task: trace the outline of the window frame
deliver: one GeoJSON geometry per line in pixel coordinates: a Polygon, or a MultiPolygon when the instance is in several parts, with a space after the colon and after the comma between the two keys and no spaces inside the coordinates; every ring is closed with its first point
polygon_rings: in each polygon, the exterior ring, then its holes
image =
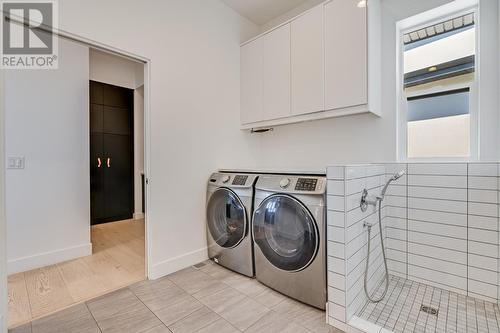
{"type": "Polygon", "coordinates": [[[454,3],[442,6],[424,13],[409,18],[398,22],[396,25],[396,56],[397,62],[396,73],[397,78],[396,82],[397,144],[397,161],[406,161],[475,161],[479,160],[479,103],[480,69],[479,55],[480,51],[480,20],[477,0],[464,1],[459,4],[454,3]],[[407,33],[427,27],[457,16],[464,15],[468,13],[474,13],[475,43],[475,65],[474,78],[473,82],[456,83],[442,87],[433,87],[417,92],[406,93],[404,90],[404,46],[403,35],[407,33]],[[470,156],[466,157],[408,157],[407,117],[408,111],[407,98],[421,96],[453,90],[463,89],[469,88],[470,139],[470,156]]]}

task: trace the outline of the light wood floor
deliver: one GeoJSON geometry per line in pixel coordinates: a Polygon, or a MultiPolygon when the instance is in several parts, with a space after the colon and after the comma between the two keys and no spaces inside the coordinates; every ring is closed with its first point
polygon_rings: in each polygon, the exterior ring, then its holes
{"type": "Polygon", "coordinates": [[[51,266],[9,276],[8,280],[9,298],[9,327],[15,327],[63,309],[76,304],[124,287],[145,279],[145,237],[143,220],[127,220],[118,222],[97,225],[92,227],[92,233],[93,255],[51,266]]]}

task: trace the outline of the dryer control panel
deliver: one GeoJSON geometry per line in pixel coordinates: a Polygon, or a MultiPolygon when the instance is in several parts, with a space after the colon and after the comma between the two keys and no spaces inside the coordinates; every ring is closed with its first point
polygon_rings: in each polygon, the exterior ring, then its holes
{"type": "Polygon", "coordinates": [[[255,187],[256,189],[271,192],[311,195],[321,195],[325,193],[326,189],[326,176],[306,175],[260,175],[255,187]]]}
{"type": "Polygon", "coordinates": [[[236,175],[233,180],[232,185],[237,185],[241,186],[245,185],[248,179],[248,175],[236,175]]]}
{"type": "Polygon", "coordinates": [[[241,173],[239,174],[233,173],[229,173],[223,172],[225,173],[216,173],[212,174],[209,180],[209,185],[216,187],[241,188],[252,188],[255,181],[258,176],[257,174],[245,174],[241,173]]]}
{"type": "Polygon", "coordinates": [[[295,190],[298,191],[307,191],[314,192],[316,189],[316,187],[318,180],[317,178],[298,178],[295,186],[295,190]]]}

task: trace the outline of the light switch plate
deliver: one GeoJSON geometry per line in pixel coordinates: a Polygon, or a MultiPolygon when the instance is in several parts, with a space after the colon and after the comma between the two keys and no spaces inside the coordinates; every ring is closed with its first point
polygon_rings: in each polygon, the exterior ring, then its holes
{"type": "Polygon", "coordinates": [[[8,157],[7,160],[7,169],[24,169],[25,167],[25,158],[23,157],[8,157]]]}

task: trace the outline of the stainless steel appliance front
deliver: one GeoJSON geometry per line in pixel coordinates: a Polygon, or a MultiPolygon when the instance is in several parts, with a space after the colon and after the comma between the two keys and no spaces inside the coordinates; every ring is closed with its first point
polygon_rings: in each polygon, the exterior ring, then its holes
{"type": "Polygon", "coordinates": [[[253,256],[253,246],[250,233],[250,220],[252,215],[253,187],[258,175],[240,173],[236,174],[230,173],[213,173],[209,180],[207,188],[207,201],[206,210],[208,253],[209,258],[227,268],[250,277],[254,277],[253,256]]]}
{"type": "Polygon", "coordinates": [[[253,231],[256,276],[259,281],[276,290],[286,295],[321,309],[325,309],[326,301],[326,230],[325,193],[326,181],[325,177],[305,176],[295,176],[265,175],[260,177],[256,184],[252,233],[253,231]]]}

